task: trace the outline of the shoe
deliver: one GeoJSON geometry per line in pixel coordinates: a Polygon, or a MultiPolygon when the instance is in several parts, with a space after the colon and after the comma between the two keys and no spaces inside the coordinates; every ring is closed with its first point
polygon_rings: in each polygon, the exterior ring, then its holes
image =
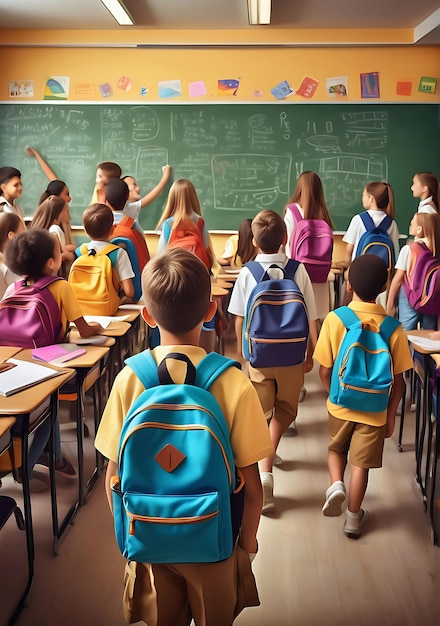
{"type": "Polygon", "coordinates": [[[345,535],[349,538],[355,539],[359,537],[361,533],[362,528],[369,517],[369,514],[367,510],[361,509],[360,510],[359,514],[352,513],[347,509],[346,515],[347,515],[344,525],[343,531],[345,535]]]}
{"type": "Polygon", "coordinates": [[[268,472],[261,472],[261,479],[263,490],[263,500],[262,513],[267,513],[274,510],[275,507],[273,495],[273,474],[268,472]]]}
{"type": "Polygon", "coordinates": [[[287,430],[287,434],[290,436],[297,436],[298,432],[296,422],[296,418],[294,421],[293,420],[287,430]]]}
{"type": "Polygon", "coordinates": [[[283,462],[283,459],[276,453],[275,453],[273,461],[273,465],[276,466],[281,466],[283,462]]]}
{"type": "Polygon", "coordinates": [[[299,398],[298,397],[298,402],[301,403],[303,402],[307,394],[307,391],[305,387],[303,386],[300,391],[299,398]]]}
{"type": "Polygon", "coordinates": [[[326,490],[326,499],[324,504],[322,508],[323,515],[331,517],[338,516],[342,515],[342,506],[345,500],[346,495],[345,484],[341,481],[336,481],[326,490]]]}
{"type": "MultiPolygon", "coordinates": [[[[55,459],[55,471],[67,478],[75,478],[76,474],[75,470],[71,463],[65,456],[60,459],[55,459]]],[[[44,467],[47,471],[49,467],[49,457],[48,453],[41,454],[36,463],[37,464],[44,467]]]]}

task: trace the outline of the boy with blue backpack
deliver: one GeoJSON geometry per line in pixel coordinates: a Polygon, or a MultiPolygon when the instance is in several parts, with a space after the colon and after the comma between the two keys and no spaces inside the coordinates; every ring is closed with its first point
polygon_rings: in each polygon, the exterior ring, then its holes
{"type": "Polygon", "coordinates": [[[95,446],[109,461],[106,476],[106,492],[113,515],[119,549],[128,560],[125,579],[124,608],[127,621],[133,623],[141,620],[156,626],[188,626],[193,618],[197,626],[229,626],[244,607],[259,604],[250,562],[257,551],[256,536],[261,512],[262,492],[257,462],[272,452],[272,445],[258,398],[248,379],[238,369],[235,362],[215,353],[208,354],[198,346],[202,324],[213,316],[216,306],[210,299],[210,275],[204,264],[194,255],[181,248],[156,255],[143,271],[144,317],[150,326],[159,325],[161,345],[130,358],[115,380],[96,438],[95,446]]]}
{"type": "Polygon", "coordinates": [[[275,507],[273,495],[273,467],[276,450],[282,435],[296,418],[300,393],[304,382],[304,374],[313,369],[312,355],[317,333],[315,301],[309,276],[303,264],[288,258],[280,249],[287,241],[286,225],[280,215],[270,209],[258,213],[252,222],[253,243],[259,250],[255,260],[246,264],[241,271],[234,286],[228,310],[232,314],[236,316],[235,326],[238,345],[242,344],[243,357],[249,362],[248,371],[249,377],[257,392],[266,418],[269,422],[269,429],[275,452],[261,461],[260,468],[264,499],[263,513],[273,511],[275,507]]]}
{"type": "Polygon", "coordinates": [[[404,390],[403,373],[413,367],[413,363],[405,334],[398,321],[387,315],[383,307],[376,303],[376,298],[386,287],[388,276],[386,263],[376,255],[364,255],[355,259],[350,266],[347,287],[353,296],[351,304],[330,312],[324,321],[313,356],[320,364],[320,376],[324,389],[329,393],[328,404],[330,442],[328,448],[328,465],[331,484],[327,490],[322,511],[325,516],[340,516],[346,496],[344,476],[348,456],[350,469],[350,487],[343,533],[350,538],[359,538],[363,526],[368,518],[368,512],[361,507],[367,487],[369,469],[382,467],[384,440],[393,434],[396,411],[404,390]]]}

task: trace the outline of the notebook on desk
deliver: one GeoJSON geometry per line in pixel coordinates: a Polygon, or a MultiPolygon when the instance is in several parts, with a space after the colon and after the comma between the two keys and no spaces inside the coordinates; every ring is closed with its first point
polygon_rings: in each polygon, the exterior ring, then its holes
{"type": "Polygon", "coordinates": [[[56,370],[31,362],[11,358],[6,361],[14,367],[0,373],[0,396],[7,397],[12,395],[65,372],[62,370],[56,370]]]}

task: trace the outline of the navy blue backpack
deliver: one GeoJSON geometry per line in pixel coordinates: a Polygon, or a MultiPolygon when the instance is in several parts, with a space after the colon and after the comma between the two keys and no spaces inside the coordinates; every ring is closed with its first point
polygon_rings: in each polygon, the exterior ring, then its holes
{"type": "Polygon", "coordinates": [[[251,261],[245,265],[252,274],[257,283],[250,295],[247,303],[243,327],[243,354],[253,367],[259,368],[296,365],[304,361],[309,332],[309,323],[307,309],[303,295],[294,279],[299,263],[295,260],[289,260],[283,269],[277,264],[271,265],[267,272],[259,262],[251,261]],[[268,273],[271,268],[275,268],[283,272],[284,277],[280,279],[272,279],[268,273]]]}
{"type": "Polygon", "coordinates": [[[386,215],[377,227],[369,213],[366,211],[359,214],[366,229],[360,238],[356,250],[355,257],[367,254],[374,254],[383,259],[387,267],[389,277],[395,265],[395,250],[394,245],[387,231],[390,227],[393,221],[391,217],[386,215]]]}

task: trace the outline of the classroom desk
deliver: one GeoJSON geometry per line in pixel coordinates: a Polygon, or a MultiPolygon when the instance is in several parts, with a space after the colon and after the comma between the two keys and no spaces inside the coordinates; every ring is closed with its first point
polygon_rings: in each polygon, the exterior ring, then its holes
{"type": "MultiPolygon", "coordinates": [[[[58,415],[58,389],[74,375],[74,370],[67,368],[60,368],[59,375],[42,382],[22,391],[2,399],[0,406],[0,415],[21,417],[23,424],[20,434],[22,450],[22,478],[23,500],[28,560],[30,574],[28,584],[24,594],[22,604],[17,608],[11,621],[18,615],[30,590],[34,574],[33,564],[35,555],[33,533],[31,501],[28,474],[28,441],[29,435],[33,428],[41,424],[45,420],[50,419],[53,426],[58,415]],[[31,414],[43,407],[43,411],[34,422],[30,423],[31,414]],[[49,406],[45,405],[49,398],[49,406]]],[[[13,354],[21,359],[23,351],[18,347],[13,354]]],[[[51,435],[49,444],[53,449],[53,439],[51,435]]],[[[9,348],[2,348],[0,353],[4,353],[9,348]]]]}

